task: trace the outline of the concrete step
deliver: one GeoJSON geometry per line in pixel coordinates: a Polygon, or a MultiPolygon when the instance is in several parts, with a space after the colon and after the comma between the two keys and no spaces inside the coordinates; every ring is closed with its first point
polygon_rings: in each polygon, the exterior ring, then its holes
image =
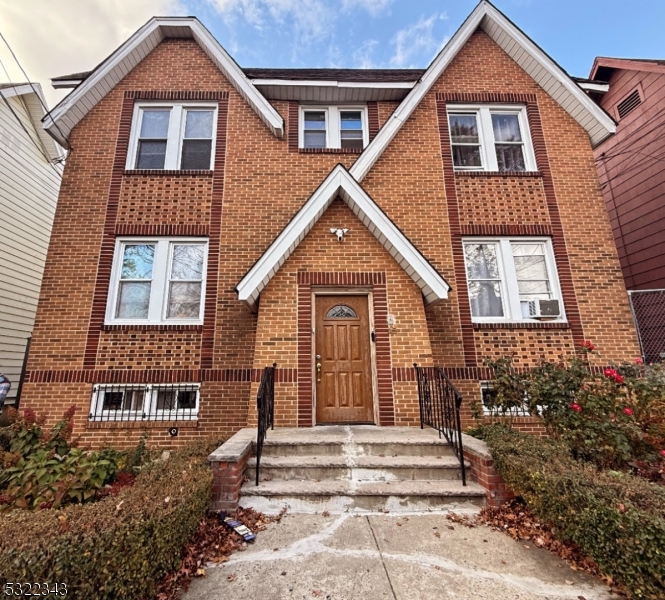
{"type": "Polygon", "coordinates": [[[485,490],[476,483],[470,482],[465,487],[458,481],[413,481],[365,482],[339,480],[335,481],[277,481],[262,482],[256,487],[253,482],[246,482],[242,487],[240,504],[267,513],[273,513],[285,508],[292,512],[314,512],[327,511],[331,513],[352,512],[372,512],[385,511],[403,513],[455,510],[475,510],[485,505],[485,490]]]}
{"type": "MultiPolygon", "coordinates": [[[[415,480],[426,481],[457,480],[462,477],[458,459],[453,456],[380,456],[370,455],[351,457],[340,455],[268,456],[263,455],[260,465],[260,481],[283,480],[307,480],[311,481],[332,480],[377,481],[411,481],[415,480]]],[[[248,460],[246,475],[252,482],[256,478],[256,457],[248,460]]]]}

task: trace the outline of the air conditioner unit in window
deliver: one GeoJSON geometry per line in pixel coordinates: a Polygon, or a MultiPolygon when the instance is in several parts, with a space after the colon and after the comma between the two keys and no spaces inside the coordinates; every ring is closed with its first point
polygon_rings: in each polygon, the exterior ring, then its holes
{"type": "Polygon", "coordinates": [[[559,300],[554,299],[552,300],[544,300],[541,299],[537,300],[527,301],[529,318],[539,319],[556,318],[561,316],[559,300]]]}

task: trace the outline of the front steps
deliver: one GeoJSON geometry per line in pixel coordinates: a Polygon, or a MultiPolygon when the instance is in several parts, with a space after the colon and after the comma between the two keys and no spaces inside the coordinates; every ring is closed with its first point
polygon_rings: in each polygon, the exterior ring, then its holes
{"type": "Polygon", "coordinates": [[[434,431],[403,427],[345,426],[327,426],[311,428],[278,428],[267,433],[260,465],[260,485],[255,486],[256,458],[248,459],[245,475],[247,479],[240,490],[240,505],[272,514],[286,507],[290,512],[315,512],[386,511],[403,513],[474,509],[485,505],[485,489],[469,480],[467,466],[467,486],[462,485],[459,463],[447,442],[434,431]]]}

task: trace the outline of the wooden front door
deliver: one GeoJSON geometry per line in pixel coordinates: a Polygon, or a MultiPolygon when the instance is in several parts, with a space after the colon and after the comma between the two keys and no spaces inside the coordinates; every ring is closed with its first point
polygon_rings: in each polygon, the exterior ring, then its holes
{"type": "Polygon", "coordinates": [[[368,306],[368,296],[360,295],[345,295],[323,296],[316,295],[315,299],[316,339],[314,351],[315,357],[316,397],[316,423],[373,423],[373,403],[371,371],[370,334],[368,306]]]}

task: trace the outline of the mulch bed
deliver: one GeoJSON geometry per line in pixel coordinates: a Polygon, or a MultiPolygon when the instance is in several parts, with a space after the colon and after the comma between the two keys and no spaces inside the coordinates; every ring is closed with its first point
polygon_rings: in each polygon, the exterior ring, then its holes
{"type": "Polygon", "coordinates": [[[554,553],[567,562],[571,569],[578,571],[585,571],[599,578],[609,586],[612,592],[623,596],[627,596],[612,578],[603,574],[594,560],[583,553],[576,544],[557,540],[553,528],[541,522],[528,508],[521,500],[513,500],[499,507],[487,507],[474,517],[452,513],[447,515],[448,520],[469,527],[486,526],[496,531],[500,531],[507,534],[515,540],[523,543],[528,542],[525,547],[533,546],[546,549],[554,553]]]}
{"type": "MultiPolygon", "coordinates": [[[[194,577],[205,577],[205,568],[208,563],[215,563],[219,564],[227,561],[233,552],[246,550],[247,544],[243,538],[220,521],[214,513],[209,515],[200,523],[198,531],[194,534],[185,548],[182,563],[178,571],[168,573],[157,586],[156,600],[178,600],[180,591],[186,591],[194,577]]],[[[250,509],[238,508],[235,512],[228,514],[245,525],[255,534],[266,529],[268,523],[280,521],[283,513],[273,517],[268,516],[250,509]]]]}

